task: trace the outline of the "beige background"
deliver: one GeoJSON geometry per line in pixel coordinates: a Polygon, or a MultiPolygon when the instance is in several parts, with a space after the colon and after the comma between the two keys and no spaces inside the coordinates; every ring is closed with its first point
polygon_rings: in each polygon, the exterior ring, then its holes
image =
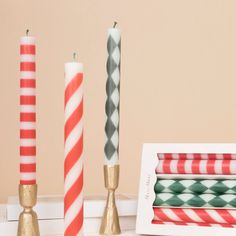
{"type": "Polygon", "coordinates": [[[19,49],[18,44],[20,36],[24,35],[26,28],[30,28],[31,34],[37,37],[37,81],[38,104],[37,108],[38,128],[37,142],[38,152],[37,161],[39,190],[40,194],[54,194],[63,192],[63,92],[64,80],[63,63],[71,59],[73,51],[78,51],[80,59],[85,65],[85,168],[85,194],[104,193],[102,172],[103,158],[105,111],[104,113],[106,73],[105,69],[106,55],[106,31],[116,19],[122,32],[122,63],[120,152],[121,174],[119,192],[137,193],[142,142],[236,142],[236,134],[236,1],[198,0],[194,1],[188,0],[149,0],[145,1],[133,0],[66,0],[43,0],[39,1],[29,0],[0,0],[0,26],[1,34],[0,53],[1,76],[0,97],[1,116],[0,123],[0,145],[1,149],[0,164],[0,202],[4,202],[8,195],[16,194],[18,182],[19,108],[19,49]]]}

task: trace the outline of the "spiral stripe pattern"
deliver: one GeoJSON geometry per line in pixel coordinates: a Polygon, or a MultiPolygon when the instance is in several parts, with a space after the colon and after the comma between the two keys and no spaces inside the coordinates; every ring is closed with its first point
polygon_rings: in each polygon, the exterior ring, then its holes
{"type": "Polygon", "coordinates": [[[82,69],[78,67],[78,63],[73,63],[71,68],[67,70],[67,64],[65,70],[66,82],[65,97],[65,123],[64,132],[65,150],[64,157],[65,155],[64,166],[64,205],[65,225],[65,229],[64,236],[73,236],[82,235],[83,217],[83,198],[82,194],[83,186],[83,157],[82,159],[83,151],[83,126],[82,122],[83,110],[83,97],[82,88],[83,76],[82,69]]]}
{"type": "Polygon", "coordinates": [[[186,223],[208,224],[219,224],[232,225],[236,226],[236,210],[218,209],[211,209],[185,208],[159,208],[153,207],[154,215],[153,221],[173,222],[186,223]]]}
{"type": "Polygon", "coordinates": [[[29,185],[36,184],[36,93],[35,95],[36,83],[35,73],[36,69],[35,56],[36,51],[35,46],[35,37],[22,37],[20,43],[20,184],[29,185]]]}

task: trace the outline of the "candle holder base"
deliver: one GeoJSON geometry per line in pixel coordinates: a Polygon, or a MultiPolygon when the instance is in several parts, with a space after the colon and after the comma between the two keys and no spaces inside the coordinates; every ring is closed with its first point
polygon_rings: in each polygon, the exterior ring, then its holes
{"type": "Polygon", "coordinates": [[[36,205],[37,199],[37,186],[36,184],[34,185],[19,185],[19,198],[21,206],[24,208],[23,212],[20,214],[19,219],[17,236],[40,236],[37,215],[33,210],[32,208],[36,205]]]}
{"type": "Polygon", "coordinates": [[[115,198],[115,190],[117,189],[119,180],[119,165],[111,166],[104,165],[104,172],[105,186],[108,191],[108,194],[107,201],[102,220],[101,226],[99,231],[100,235],[119,235],[121,232],[120,228],[118,212],[116,207],[115,198]]]}

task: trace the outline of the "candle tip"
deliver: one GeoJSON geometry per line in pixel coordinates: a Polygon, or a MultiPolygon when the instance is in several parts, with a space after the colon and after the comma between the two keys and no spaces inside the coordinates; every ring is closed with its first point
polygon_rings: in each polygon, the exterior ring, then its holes
{"type": "Polygon", "coordinates": [[[26,36],[30,35],[29,34],[29,29],[27,29],[26,32],[26,36]]]}
{"type": "Polygon", "coordinates": [[[115,28],[117,24],[116,20],[115,22],[114,20],[113,28],[115,28]]]}
{"type": "Polygon", "coordinates": [[[73,56],[74,61],[78,60],[77,59],[77,53],[75,52],[74,51],[73,56]]]}

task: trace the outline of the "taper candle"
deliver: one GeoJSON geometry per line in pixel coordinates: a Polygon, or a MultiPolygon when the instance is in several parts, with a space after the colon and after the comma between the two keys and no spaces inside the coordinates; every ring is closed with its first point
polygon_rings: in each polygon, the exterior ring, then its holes
{"type": "Polygon", "coordinates": [[[219,224],[231,224],[236,225],[236,210],[234,209],[231,210],[227,209],[216,209],[194,208],[161,208],[153,207],[154,215],[154,221],[156,220],[160,221],[169,222],[175,222],[194,223],[198,223],[219,224]]]}
{"type": "Polygon", "coordinates": [[[20,184],[29,185],[36,183],[36,112],[35,108],[36,104],[36,96],[35,92],[36,84],[35,69],[36,71],[35,54],[35,38],[28,35],[28,29],[27,32],[27,36],[21,38],[20,41],[20,184]]]}
{"type": "Polygon", "coordinates": [[[105,149],[104,147],[105,155],[105,165],[114,165],[118,164],[119,142],[119,115],[120,93],[120,51],[121,35],[120,30],[116,28],[116,21],[114,26],[108,30],[107,51],[108,51],[107,66],[107,74],[106,91],[107,97],[106,101],[105,110],[107,118],[105,128],[106,140],[105,149]]]}
{"type": "Polygon", "coordinates": [[[158,174],[207,174],[211,174],[213,175],[218,174],[231,175],[235,175],[236,173],[236,160],[159,160],[158,167],[157,165],[156,172],[158,174]]]}
{"type": "Polygon", "coordinates": [[[82,235],[83,217],[83,197],[82,193],[83,189],[83,157],[82,159],[83,151],[83,125],[82,121],[83,113],[83,90],[82,86],[83,80],[83,64],[73,61],[65,64],[65,117],[64,138],[65,144],[64,157],[65,155],[64,164],[64,207],[65,225],[65,229],[64,236],[73,236],[82,235]]]}

